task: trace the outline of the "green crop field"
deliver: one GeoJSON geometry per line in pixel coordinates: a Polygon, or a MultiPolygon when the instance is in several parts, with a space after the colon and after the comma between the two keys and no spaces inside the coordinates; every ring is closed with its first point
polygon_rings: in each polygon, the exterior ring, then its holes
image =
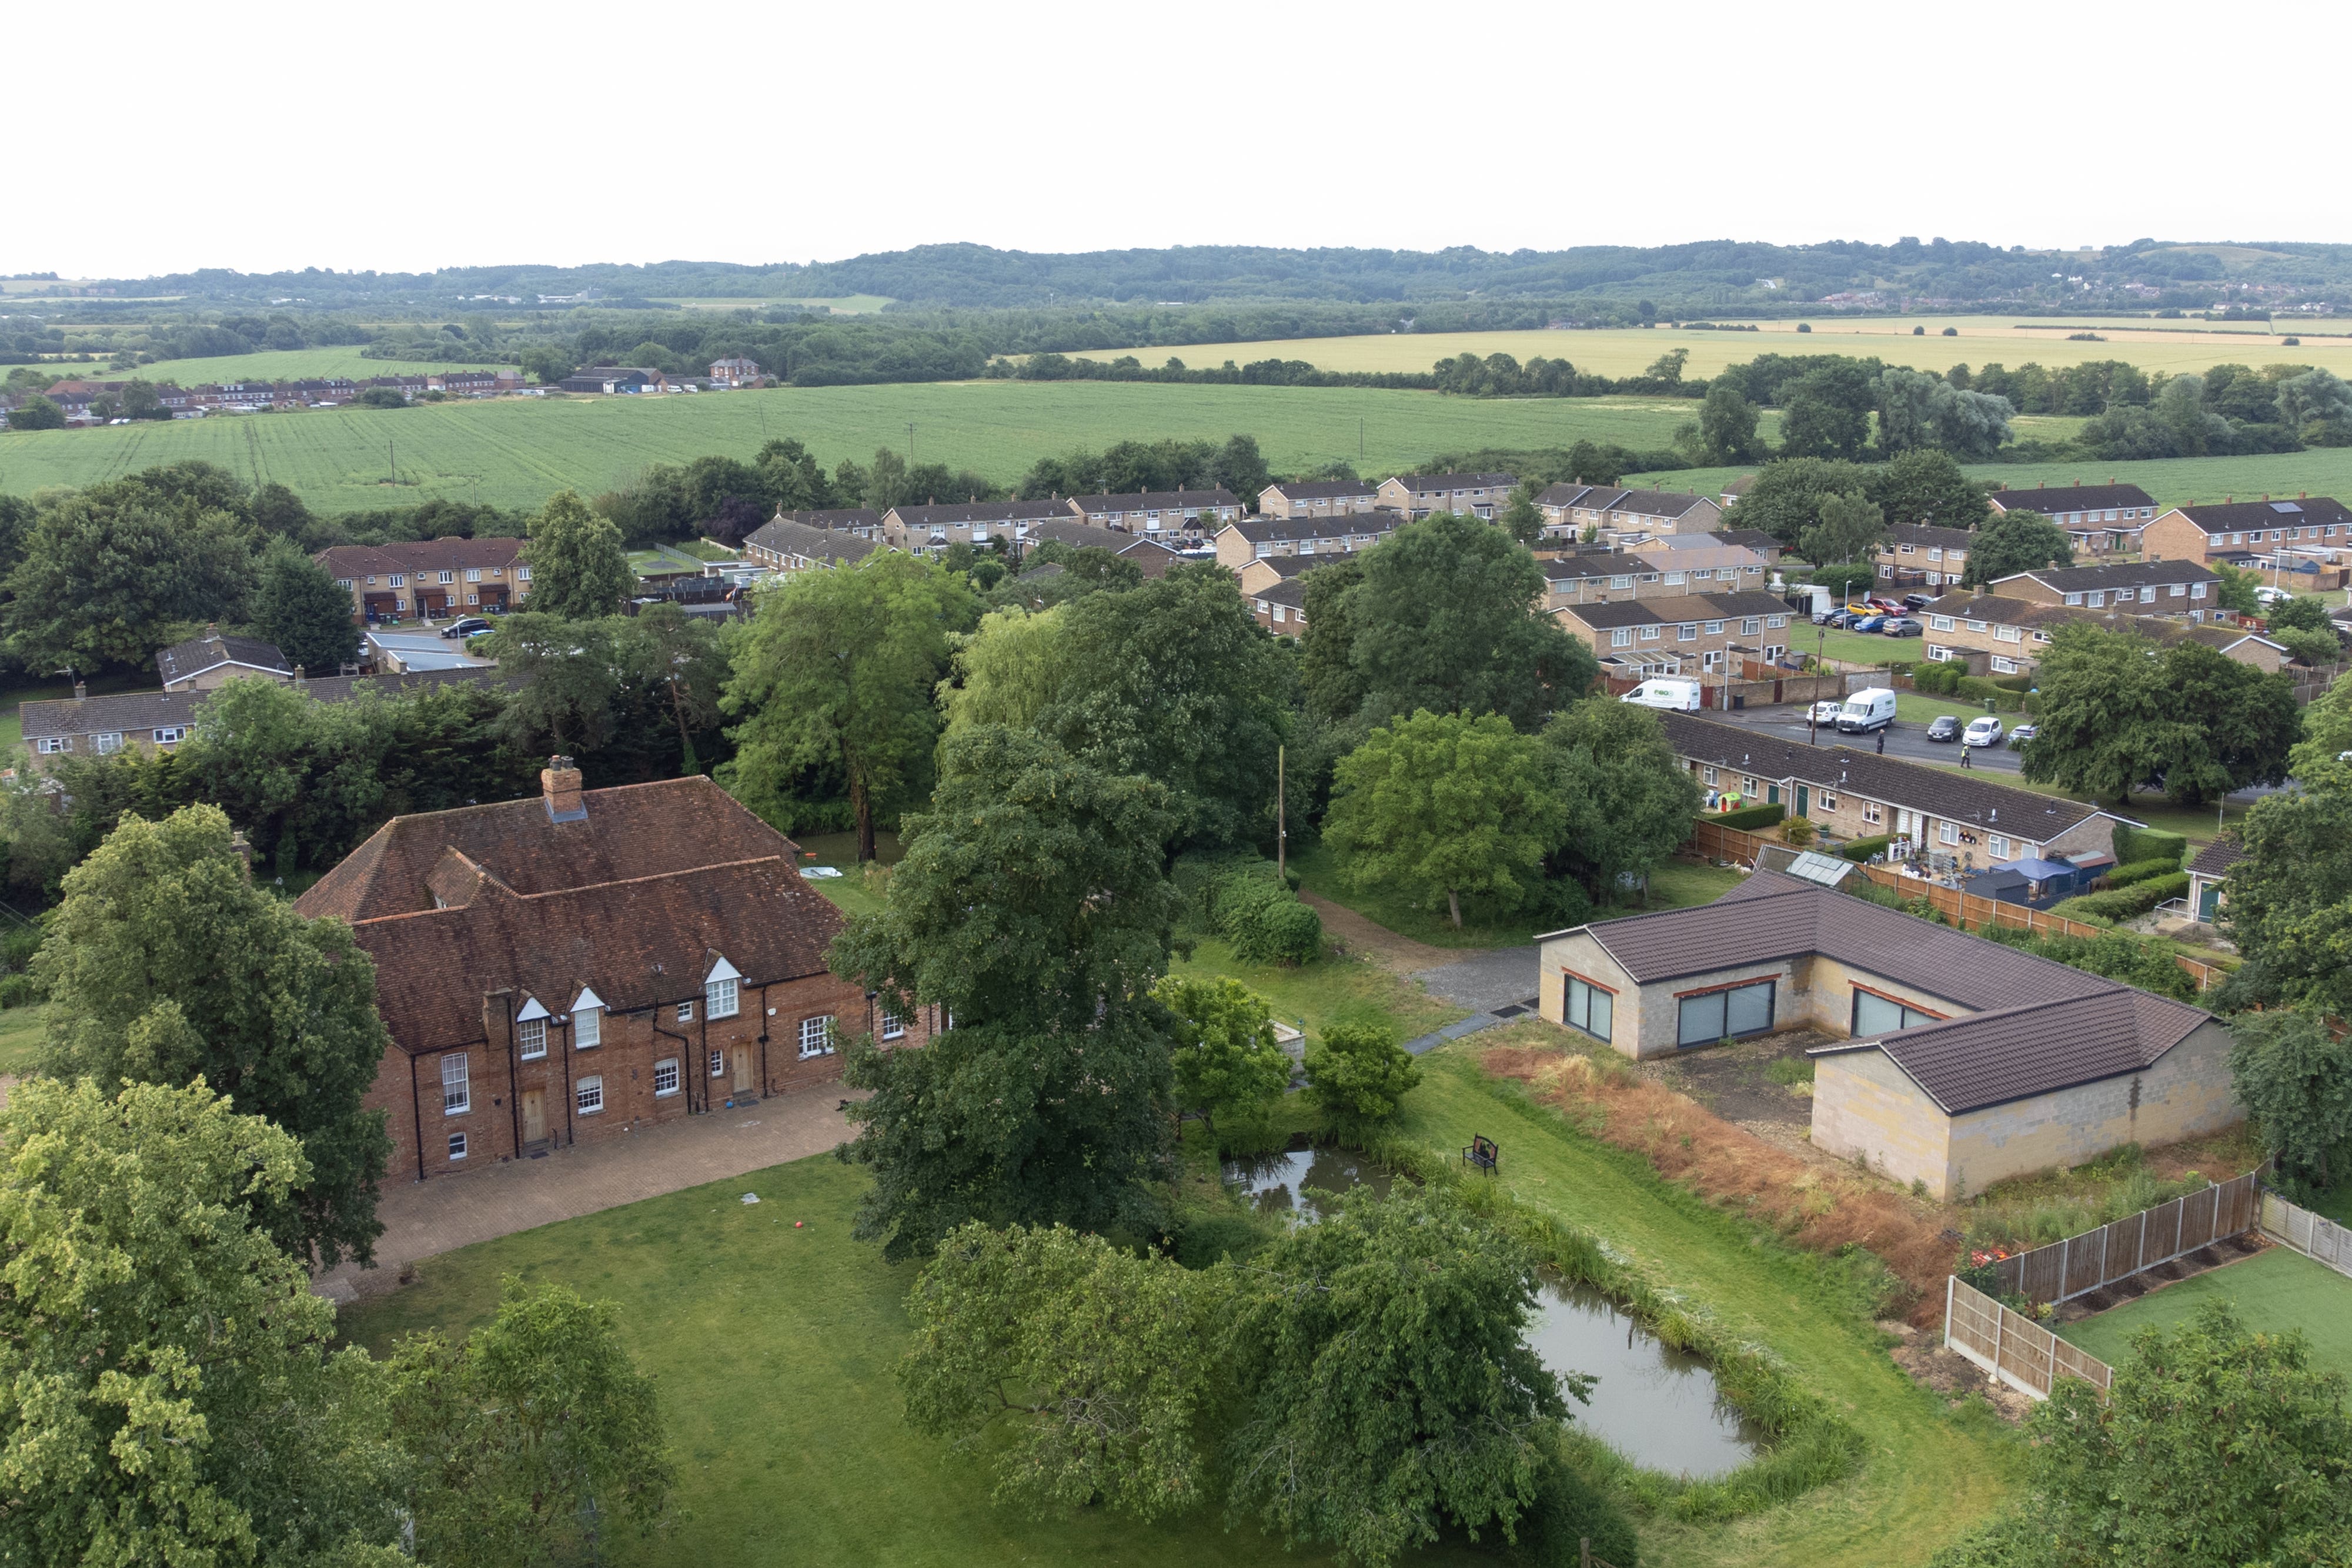
{"type": "MultiPolygon", "coordinates": [[[[2352,497],[2352,448],[2314,448],[2293,454],[2123,461],[2084,458],[2042,464],[1986,464],[1968,465],[1969,476],[2012,488],[2132,482],[2145,488],[2159,506],[2303,494],[2352,497]]],[[[1755,470],[1753,465],[1682,470],[1627,477],[1627,484],[1654,483],[1666,488],[1714,495],[1734,478],[1755,470]]],[[[2018,429],[2048,441],[2064,437],[2027,426],[2080,423],[2021,419],[2018,429]]]]}
{"type": "Polygon", "coordinates": [[[2107,1312],[2059,1327],[2063,1337],[2114,1365],[2127,1356],[2130,1335],[2146,1326],[2172,1330],[2209,1300],[2231,1301],[2248,1327],[2274,1333],[2301,1328],[2311,1340],[2314,1363],[2352,1378],[2352,1281],[2284,1247],[2274,1247],[2254,1257],[2170,1284],[2107,1312]]]}
{"type": "Polygon", "coordinates": [[[107,361],[47,363],[40,368],[60,379],[124,380],[133,376],[192,386],[211,382],[291,380],[341,376],[360,379],[395,374],[418,374],[476,367],[451,362],[366,359],[356,345],[193,359],[163,361],[131,371],[112,370],[107,361]]]}
{"type": "Polygon", "coordinates": [[[2021,327],[2003,317],[1814,320],[1811,333],[1797,334],[1793,321],[1761,322],[1759,332],[1648,329],[1385,334],[1086,351],[1081,357],[1108,361],[1129,353],[1153,366],[1173,354],[1193,368],[1273,359],[1299,360],[1333,371],[1425,371],[1437,361],[1465,353],[1567,359],[1582,369],[1613,377],[1635,374],[1673,348],[1689,350],[1686,374],[1705,377],[1764,352],[1846,354],[1943,372],[1957,363],[2065,366],[2103,360],[2126,360],[2148,371],[2193,371],[2224,361],[2310,363],[2352,376],[2352,338],[2305,337],[2298,348],[2283,347],[2280,335],[2175,329],[2185,324],[2142,322],[2127,327],[2091,322],[2021,327]],[[2069,341],[2070,330],[2095,329],[2105,341],[2069,341]],[[1946,325],[1957,329],[1956,338],[1940,336],[1946,325]],[[1913,336],[1913,325],[1925,325],[1925,336],[1913,336]]]}
{"type": "Polygon", "coordinates": [[[1013,484],[1038,457],[1129,439],[1255,437],[1276,471],[1297,471],[1343,458],[1378,475],[1407,470],[1439,453],[1485,446],[1557,447],[1584,437],[1637,447],[1662,447],[1694,413],[1687,401],[1646,399],[1476,400],[1369,390],[989,381],[969,382],[759,391],[678,397],[507,399],[385,410],[312,410],[86,430],[0,433],[0,490],[26,494],[47,486],[83,484],[188,456],[225,465],[249,481],[279,480],[325,512],[412,504],[436,496],[532,507],[559,488],[594,494],[625,482],[646,465],[719,452],[748,458],[768,436],[796,435],[827,465],[887,446],[916,455],[1013,484]]]}

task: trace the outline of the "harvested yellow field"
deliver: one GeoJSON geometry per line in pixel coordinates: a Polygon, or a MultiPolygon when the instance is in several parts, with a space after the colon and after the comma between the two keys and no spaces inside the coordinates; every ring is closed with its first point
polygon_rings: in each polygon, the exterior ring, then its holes
{"type": "Polygon", "coordinates": [[[1151,366],[1173,355],[1193,368],[1273,359],[1297,360],[1336,371],[1427,371],[1435,361],[1467,352],[1485,357],[1500,351],[1525,361],[1538,356],[1569,360],[1583,370],[1614,377],[1636,374],[1663,354],[1679,347],[1690,350],[1686,374],[1705,377],[1765,352],[1846,354],[1943,372],[1956,363],[2061,366],[2122,359],[2150,371],[2191,372],[2225,361],[2259,365],[2281,361],[2318,365],[2352,378],[2352,338],[2305,336],[2299,347],[2284,347],[2282,335],[2219,330],[2222,323],[2148,322],[2128,326],[2086,320],[2025,327],[2005,317],[1926,317],[1812,321],[1811,333],[1797,333],[1795,321],[1764,322],[1758,331],[1678,330],[1675,329],[1391,334],[1087,351],[1073,357],[1109,360],[1129,352],[1151,366]],[[2105,341],[2070,341],[2070,331],[2095,330],[2105,341]]]}

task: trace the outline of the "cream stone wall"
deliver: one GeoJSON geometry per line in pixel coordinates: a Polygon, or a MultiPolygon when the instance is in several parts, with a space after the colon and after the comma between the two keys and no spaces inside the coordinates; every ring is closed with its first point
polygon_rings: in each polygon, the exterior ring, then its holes
{"type": "Polygon", "coordinates": [[[2009,1176],[2084,1162],[2126,1143],[2160,1144],[2219,1130],[2243,1121],[2244,1112],[2234,1099],[2227,1061],[2231,1040],[2219,1022],[2208,1022],[2143,1072],[2113,1078],[1956,1117],[1951,1123],[1951,1183],[1973,1193],[2009,1176]]]}
{"type": "Polygon", "coordinates": [[[1859,1159],[1876,1171],[1900,1182],[1925,1181],[1931,1196],[1940,1201],[1948,1197],[1951,1123],[1925,1093],[1881,1051],[1869,1048],[1818,1058],[1812,1099],[1811,1142],[1819,1150],[1842,1159],[1859,1159]]]}
{"type": "Polygon", "coordinates": [[[1892,996],[1916,1008],[1946,1018],[1960,1017],[1972,1010],[1906,984],[1853,967],[1833,958],[1815,956],[1804,967],[1801,1021],[1827,1034],[1842,1038],[1850,1032],[1853,988],[1858,983],[1880,993],[1892,996]]]}

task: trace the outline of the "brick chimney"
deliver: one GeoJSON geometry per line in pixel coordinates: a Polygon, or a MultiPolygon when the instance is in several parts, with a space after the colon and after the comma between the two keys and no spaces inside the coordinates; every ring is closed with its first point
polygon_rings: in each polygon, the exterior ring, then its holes
{"type": "Polygon", "coordinates": [[[582,790],[582,775],[570,756],[557,755],[550,758],[550,765],[541,772],[543,800],[551,821],[560,822],[586,820],[582,790]]]}

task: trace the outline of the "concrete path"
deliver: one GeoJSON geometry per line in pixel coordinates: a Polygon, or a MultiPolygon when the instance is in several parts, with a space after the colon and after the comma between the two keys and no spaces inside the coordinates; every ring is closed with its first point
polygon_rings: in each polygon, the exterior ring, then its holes
{"type": "Polygon", "coordinates": [[[377,1213],[386,1227],[376,1246],[377,1267],[367,1270],[347,1264],[316,1280],[314,1291],[340,1302],[392,1291],[406,1265],[455,1249],[828,1151],[853,1134],[838,1107],[845,1096],[863,1097],[830,1083],[772,1098],[747,1110],[717,1112],[646,1129],[593,1145],[559,1150],[543,1158],[510,1161],[475,1171],[389,1187],[382,1194],[377,1213]]]}
{"type": "Polygon", "coordinates": [[[1539,958],[1537,947],[1531,945],[1477,952],[1422,971],[1413,976],[1433,995],[1473,1009],[1473,1016],[1407,1042],[1407,1051],[1422,1055],[1444,1043],[1511,1020],[1535,1011],[1538,991],[1539,958]]]}

